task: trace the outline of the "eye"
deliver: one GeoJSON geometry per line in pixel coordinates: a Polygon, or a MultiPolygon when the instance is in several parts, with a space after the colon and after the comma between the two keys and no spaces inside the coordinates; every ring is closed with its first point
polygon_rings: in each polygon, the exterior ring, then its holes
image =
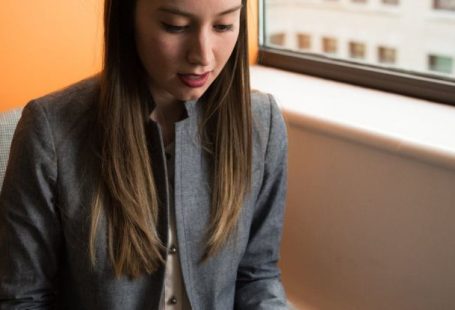
{"type": "Polygon", "coordinates": [[[190,26],[181,26],[173,25],[162,22],[163,23],[161,23],[165,31],[172,33],[182,33],[186,31],[189,27],[190,26]]]}
{"type": "Polygon", "coordinates": [[[224,32],[233,30],[234,27],[233,24],[218,24],[220,25],[216,25],[215,24],[214,29],[219,32],[224,32]]]}

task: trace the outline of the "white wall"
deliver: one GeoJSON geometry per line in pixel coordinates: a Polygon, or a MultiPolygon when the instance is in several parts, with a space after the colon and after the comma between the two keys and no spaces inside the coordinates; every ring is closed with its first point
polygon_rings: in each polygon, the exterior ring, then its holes
{"type": "Polygon", "coordinates": [[[289,148],[289,178],[288,197],[280,264],[284,284],[290,300],[299,310],[384,310],[455,309],[455,108],[426,101],[255,65],[251,70],[253,87],[273,94],[284,111],[288,126],[289,148]]]}
{"type": "Polygon", "coordinates": [[[289,187],[285,228],[282,247],[282,263],[283,280],[290,299],[298,309],[360,309],[364,310],[375,309],[455,309],[455,170],[418,160],[342,137],[342,131],[338,136],[314,128],[296,115],[287,115],[289,125],[289,187]]]}

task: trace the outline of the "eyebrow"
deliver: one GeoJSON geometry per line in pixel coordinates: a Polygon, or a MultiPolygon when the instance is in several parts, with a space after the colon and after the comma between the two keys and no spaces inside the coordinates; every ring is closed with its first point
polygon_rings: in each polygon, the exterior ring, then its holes
{"type": "MultiPolygon", "coordinates": [[[[188,12],[186,12],[177,8],[169,7],[162,7],[158,9],[159,11],[176,15],[179,15],[184,16],[189,18],[193,18],[196,16],[188,12]]],[[[230,13],[234,12],[242,8],[243,6],[243,4],[240,5],[229,9],[228,9],[217,14],[216,15],[217,17],[229,14],[230,13]]]]}

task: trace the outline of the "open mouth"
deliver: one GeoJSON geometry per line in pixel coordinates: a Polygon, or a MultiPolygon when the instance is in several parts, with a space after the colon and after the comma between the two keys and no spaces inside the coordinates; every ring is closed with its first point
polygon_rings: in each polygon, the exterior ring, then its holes
{"type": "Polygon", "coordinates": [[[210,72],[207,72],[203,74],[178,74],[179,77],[182,82],[187,86],[193,88],[201,87],[207,82],[209,75],[210,72]]]}

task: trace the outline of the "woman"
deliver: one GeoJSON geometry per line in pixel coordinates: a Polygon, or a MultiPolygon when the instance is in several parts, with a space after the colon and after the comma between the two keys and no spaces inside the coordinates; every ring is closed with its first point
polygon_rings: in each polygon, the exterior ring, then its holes
{"type": "Polygon", "coordinates": [[[29,103],[25,108],[15,134],[0,200],[0,309],[60,308],[84,309],[286,309],[286,304],[277,266],[286,182],[286,133],[282,118],[272,97],[259,93],[250,94],[247,57],[246,2],[239,0],[139,0],[133,1],[105,0],[105,62],[101,74],[29,103]]]}

